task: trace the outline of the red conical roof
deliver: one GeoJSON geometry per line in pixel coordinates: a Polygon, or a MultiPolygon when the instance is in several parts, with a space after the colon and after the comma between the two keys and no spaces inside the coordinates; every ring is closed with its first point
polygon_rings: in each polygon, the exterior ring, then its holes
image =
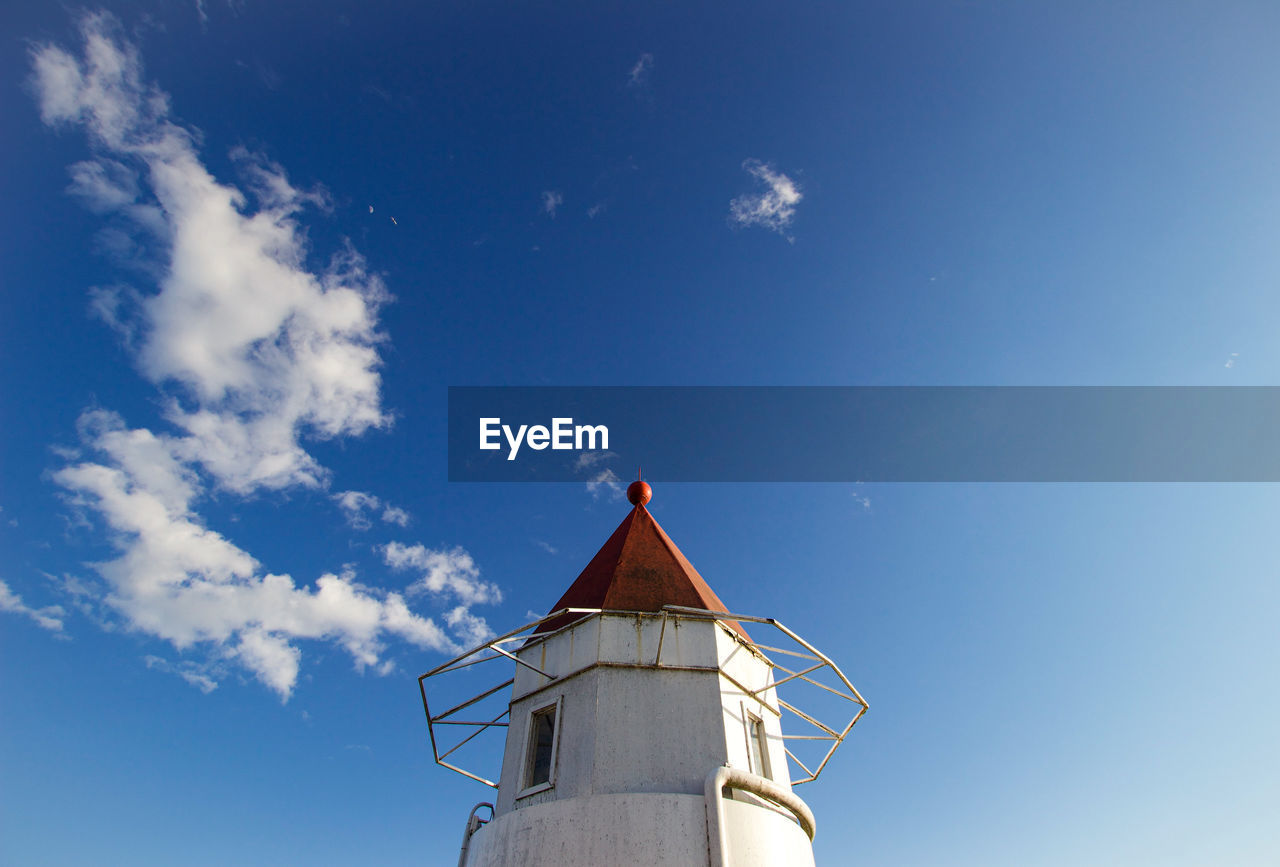
{"type": "MultiPolygon", "coordinates": [[[[657,523],[641,501],[633,509],[550,611],[566,608],[586,608],[630,611],[657,612],[668,604],[728,613],[725,606],[693,566],[657,523]]],[[[560,628],[586,615],[567,614],[541,625],[536,632],[540,633],[560,628]]],[[[749,637],[737,621],[723,621],[749,642],[749,637]]]]}

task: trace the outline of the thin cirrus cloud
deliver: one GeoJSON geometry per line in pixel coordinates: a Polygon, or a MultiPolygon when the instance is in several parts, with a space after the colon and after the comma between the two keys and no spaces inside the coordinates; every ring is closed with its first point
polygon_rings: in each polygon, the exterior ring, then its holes
{"type": "Polygon", "coordinates": [[[610,500],[621,500],[623,493],[620,477],[610,468],[606,468],[593,474],[586,484],[586,491],[591,494],[592,498],[597,500],[603,495],[607,494],[610,500]]]}
{"type": "Polygon", "coordinates": [[[146,655],[143,661],[147,668],[177,675],[190,684],[206,694],[213,692],[220,684],[206,672],[210,666],[194,663],[189,661],[178,664],[154,655],[146,655]]]}
{"type": "Polygon", "coordinates": [[[39,626],[52,632],[62,634],[64,626],[63,619],[65,612],[61,606],[45,606],[38,608],[31,607],[24,603],[21,597],[12,590],[5,581],[0,580],[0,610],[28,617],[39,626]]]}
{"type": "Polygon", "coordinates": [[[544,212],[554,219],[556,216],[558,208],[563,204],[564,199],[561,192],[553,190],[547,190],[542,193],[542,200],[544,212]]]}
{"type": "Polygon", "coordinates": [[[629,71],[627,85],[634,89],[645,87],[648,82],[654,59],[652,54],[646,52],[641,54],[636,62],[629,71]]]}
{"type": "Polygon", "coordinates": [[[395,541],[382,547],[385,563],[393,569],[414,571],[422,574],[406,590],[409,595],[424,593],[450,595],[467,604],[498,603],[502,598],[502,592],[495,584],[481,580],[479,570],[469,553],[460,547],[445,551],[430,549],[421,544],[409,546],[395,541]]]}
{"type": "Polygon", "coordinates": [[[743,227],[760,226],[777,232],[790,240],[794,240],[788,233],[796,212],[796,207],[803,198],[802,190],[790,177],[776,170],[770,165],[755,159],[746,159],[741,166],[754,178],[762,189],[736,197],[730,201],[730,224],[743,227]]]}
{"type": "Polygon", "coordinates": [[[385,502],[371,493],[350,490],[335,494],[332,498],[343,513],[349,526],[357,530],[369,530],[372,526],[372,518],[376,516],[385,523],[406,527],[412,518],[407,511],[385,502]]]}
{"type": "MultiPolygon", "coordinates": [[[[153,292],[98,290],[94,301],[123,332],[142,374],[170,397],[162,409],[169,431],[132,428],[116,413],[100,408],[83,412],[79,427],[82,449],[52,476],[74,507],[96,517],[119,556],[93,566],[98,575],[97,602],[135,630],[166,641],[179,650],[202,649],[204,664],[147,665],[173,671],[207,692],[227,666],[240,666],[287,701],[298,680],[303,639],[333,642],[349,652],[358,670],[391,671],[388,642],[397,638],[418,647],[452,652],[489,630],[469,606],[499,599],[500,593],[436,592],[456,604],[441,615],[445,626],[409,610],[403,594],[362,584],[348,567],[300,586],[289,575],[268,573],[252,555],[204,523],[196,507],[212,489],[239,496],[296,488],[325,489],[332,474],[303,447],[303,437],[335,440],[391,425],[381,403],[379,309],[390,297],[353,248],[345,247],[320,271],[306,269],[306,241],[297,217],[308,207],[328,207],[324,192],[296,188],[279,165],[240,149],[232,155],[243,177],[240,187],[217,180],[197,153],[198,133],[171,120],[168,95],[143,79],[140,57],[113,17],[100,13],[81,18],[82,51],[78,56],[54,44],[32,48],[32,85],[46,125],[85,131],[94,158],[71,166],[72,191],[96,211],[113,216],[152,251],[153,292]]],[[[467,580],[482,585],[470,556],[458,549],[442,553],[467,580]]],[[[403,526],[408,513],[380,502],[382,520],[403,526]]],[[[22,603],[5,588],[10,611],[22,603]]],[[[58,615],[42,608],[48,629],[58,615]]]]}
{"type": "Polygon", "coordinates": [[[438,597],[455,599],[459,603],[445,614],[446,623],[472,647],[493,636],[483,619],[471,614],[469,609],[471,605],[499,603],[502,599],[502,591],[496,584],[481,580],[479,571],[470,554],[460,547],[449,550],[433,550],[419,544],[408,546],[393,541],[382,548],[385,563],[394,570],[415,572],[420,576],[406,589],[407,595],[431,594],[438,597]]]}
{"type": "Polygon", "coordinates": [[[605,450],[606,451],[584,451],[576,457],[573,466],[576,471],[580,471],[588,470],[597,465],[618,456],[614,452],[605,450]]]}
{"type": "Polygon", "coordinates": [[[604,496],[613,501],[620,500],[623,494],[620,477],[611,468],[600,465],[617,456],[615,452],[607,451],[583,452],[574,460],[573,467],[576,472],[588,476],[584,486],[594,501],[604,496]]]}

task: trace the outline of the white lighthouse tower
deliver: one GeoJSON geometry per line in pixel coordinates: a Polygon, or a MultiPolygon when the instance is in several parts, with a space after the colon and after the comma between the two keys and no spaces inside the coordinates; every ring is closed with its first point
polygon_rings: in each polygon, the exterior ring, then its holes
{"type": "Polygon", "coordinates": [[[649,513],[650,486],[638,480],[627,490],[633,509],[545,618],[488,642],[420,677],[435,760],[497,790],[492,802],[478,805],[467,822],[459,864],[468,867],[543,865],[761,865],[813,865],[814,816],[792,787],[815,778],[867,706],[832,661],[773,619],[732,615],[649,513]],[[442,711],[433,686],[448,675],[492,659],[515,669],[512,678],[442,711]],[[454,755],[476,735],[505,727],[505,748],[497,781],[461,767],[454,755]],[[851,719],[830,727],[783,695],[796,686],[818,688],[847,701],[851,719]],[[476,709],[503,697],[511,687],[505,711],[486,723],[476,709]],[[812,771],[791,747],[802,744],[820,749],[812,771]],[[761,643],[766,632],[781,646],[761,643]]]}

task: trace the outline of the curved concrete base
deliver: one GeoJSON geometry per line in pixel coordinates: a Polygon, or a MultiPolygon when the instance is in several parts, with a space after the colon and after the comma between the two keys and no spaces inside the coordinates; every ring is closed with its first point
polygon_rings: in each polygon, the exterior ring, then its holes
{"type": "MultiPolygon", "coordinates": [[[[543,803],[512,811],[485,825],[472,837],[466,867],[596,867],[607,864],[627,864],[682,867],[710,864],[705,799],[697,795],[656,793],[598,795],[543,803]]],[[[724,802],[726,837],[731,841],[725,862],[736,867],[810,867],[814,864],[810,840],[795,822],[769,807],[738,801],[724,802]]]]}

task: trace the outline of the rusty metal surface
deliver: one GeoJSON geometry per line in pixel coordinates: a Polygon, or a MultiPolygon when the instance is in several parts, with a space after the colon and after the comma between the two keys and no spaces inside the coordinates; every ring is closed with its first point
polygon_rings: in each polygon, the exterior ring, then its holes
{"type": "MultiPolygon", "coordinates": [[[[659,612],[667,604],[727,614],[727,608],[641,502],[632,510],[550,611],[554,612],[569,608],[599,609],[617,611],[659,612]]],[[[553,631],[569,624],[585,615],[565,614],[541,624],[535,634],[553,631]]],[[[725,624],[749,641],[750,637],[738,622],[726,619],[725,624]]]]}

